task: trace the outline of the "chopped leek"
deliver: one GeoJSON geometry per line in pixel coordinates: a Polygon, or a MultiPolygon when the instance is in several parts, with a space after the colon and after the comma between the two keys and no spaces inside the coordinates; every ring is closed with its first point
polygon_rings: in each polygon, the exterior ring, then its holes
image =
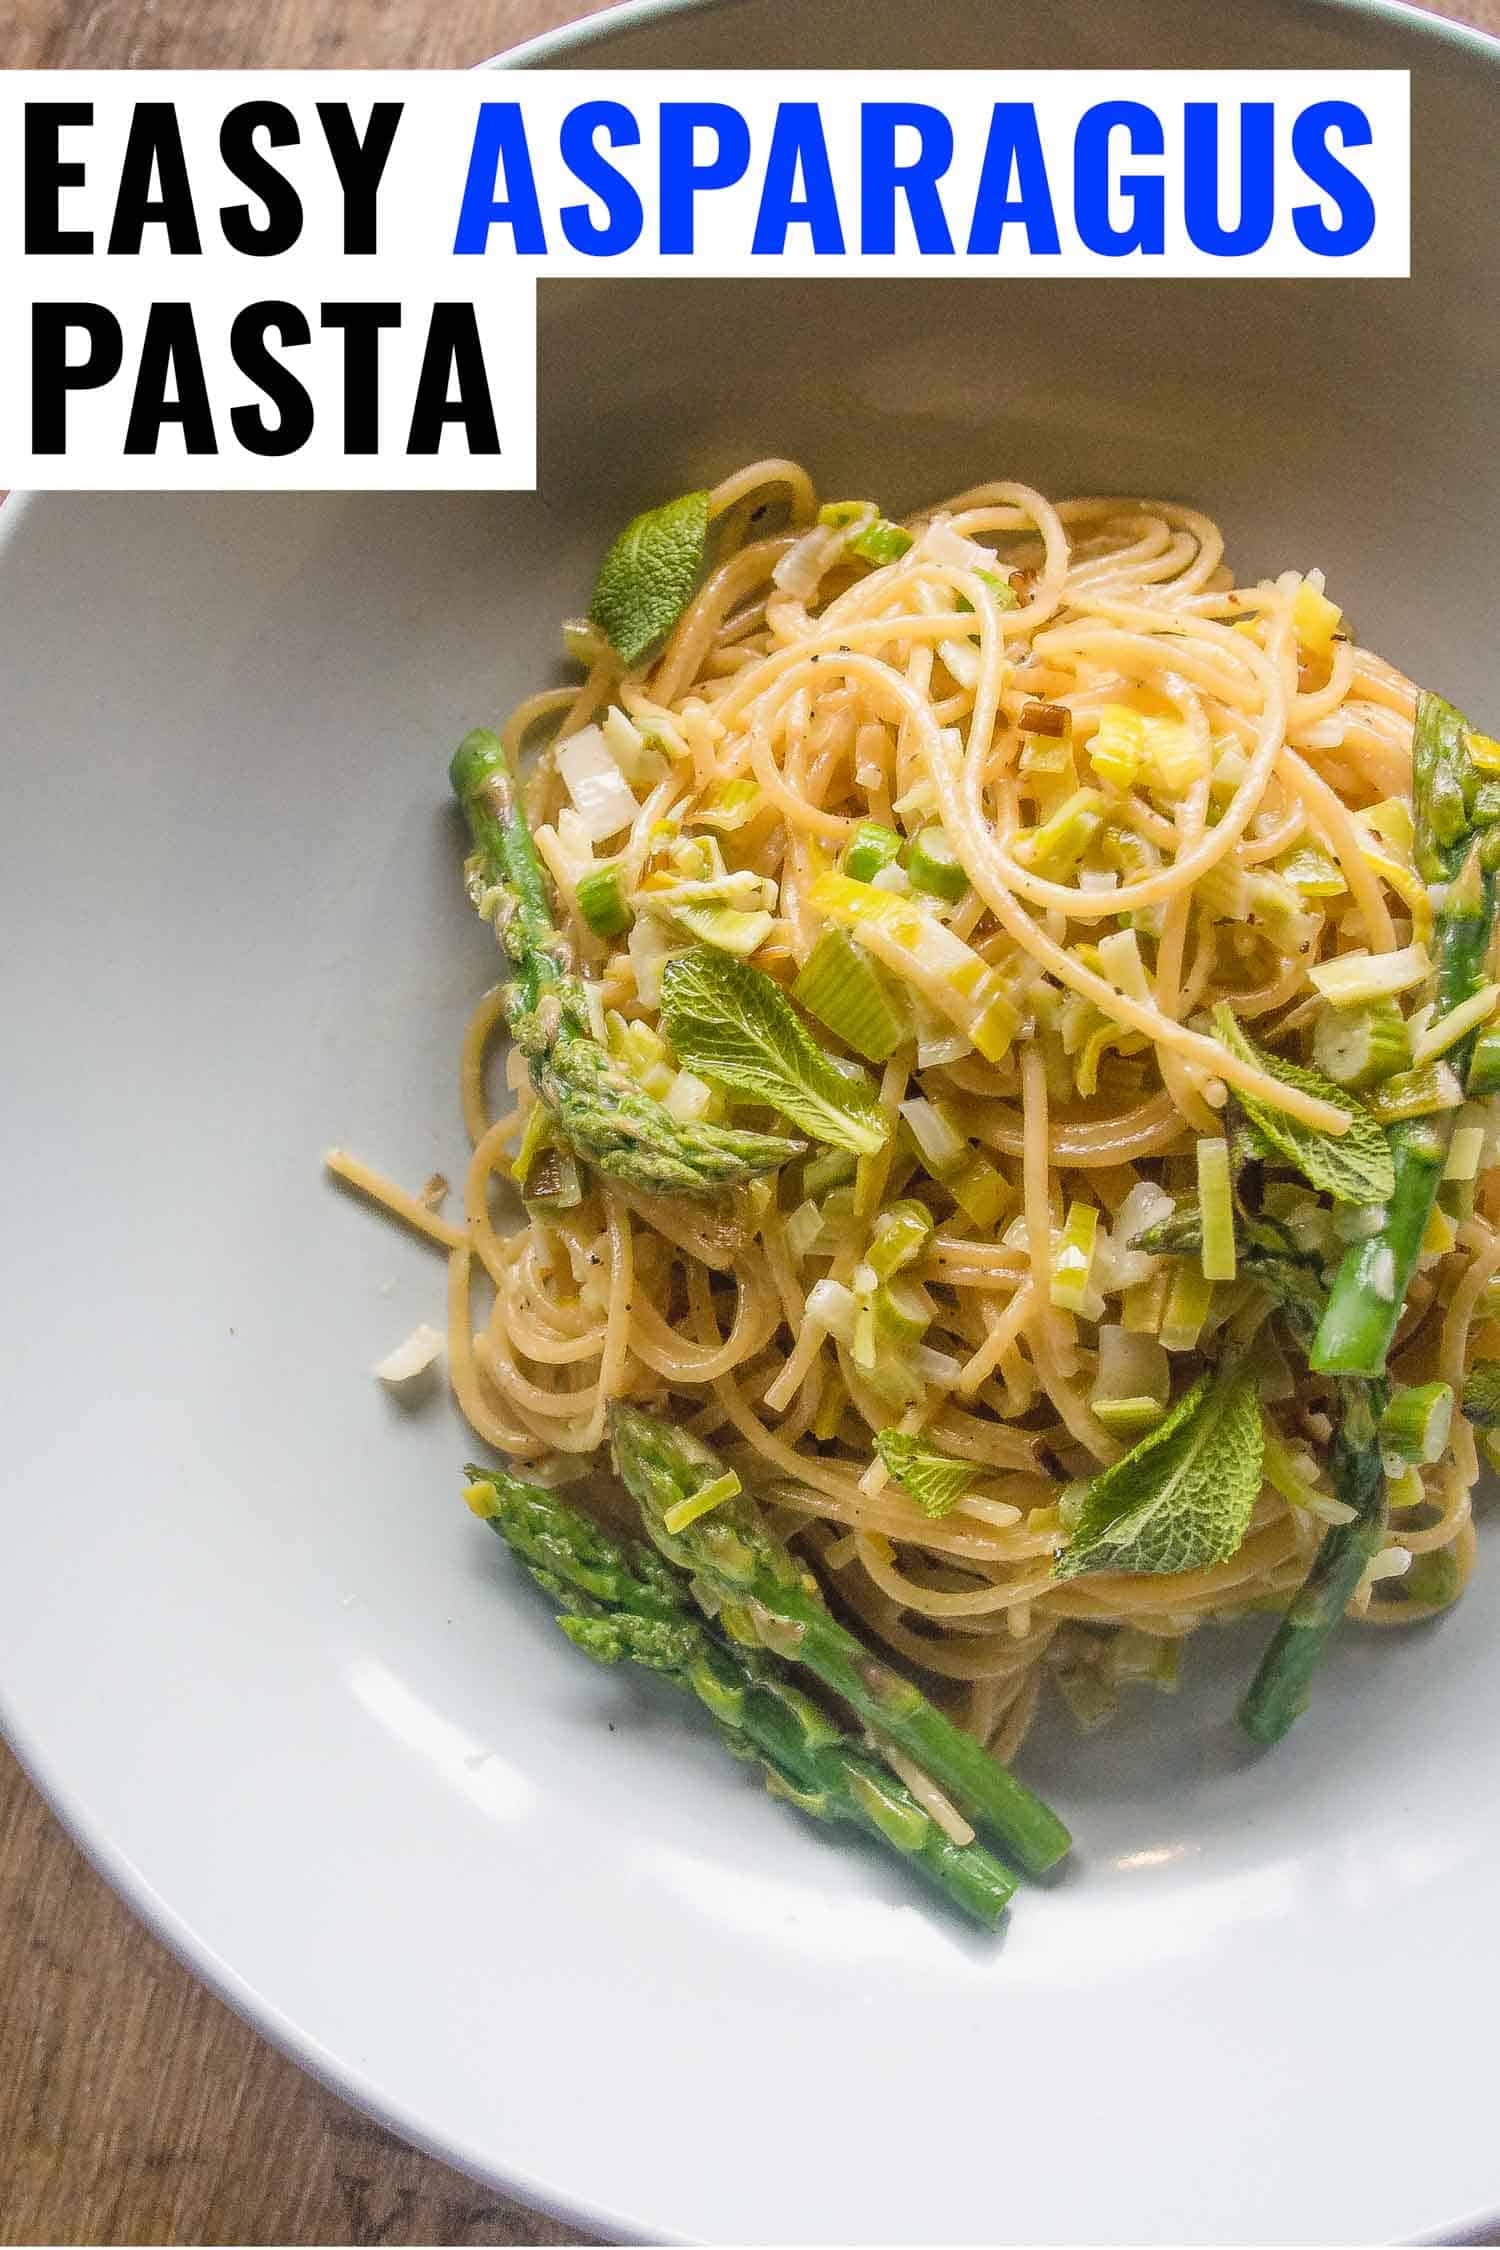
{"type": "Polygon", "coordinates": [[[1409,801],[1402,797],[1391,797],[1365,809],[1358,816],[1363,823],[1399,851],[1409,856],[1414,844],[1414,819],[1409,801]]]}
{"type": "Polygon", "coordinates": [[[1091,1402],[1091,1409],[1096,1418],[1111,1435],[1127,1439],[1138,1438],[1157,1426],[1167,1412],[1166,1404],[1153,1397],[1143,1395],[1134,1397],[1094,1397],[1091,1402]]]}
{"type": "Polygon", "coordinates": [[[974,1151],[945,1108],[923,1097],[914,1097],[901,1104],[900,1114],[931,1176],[940,1182],[974,1225],[992,1226],[1010,1200],[1011,1190],[1001,1174],[981,1153],[974,1151]]]}
{"type": "Polygon", "coordinates": [[[1226,856],[1201,877],[1195,889],[1195,901],[1212,921],[1241,921],[1248,919],[1250,910],[1250,884],[1247,872],[1226,856]]]}
{"type": "Polygon", "coordinates": [[[807,1160],[803,1168],[803,1190],[810,1199],[826,1195],[827,1191],[852,1184],[857,1170],[856,1156],[842,1148],[831,1148],[807,1160]]]}
{"type": "Polygon", "coordinates": [[[1412,1044],[1412,1065],[1418,1068],[1433,1060],[1488,1021],[1500,996],[1500,984],[1491,982],[1482,986],[1470,998],[1432,1020],[1412,1044]]]}
{"type": "Polygon", "coordinates": [[[719,1100],[706,1081],[687,1070],[678,1070],[664,1098],[664,1106],[670,1114],[685,1122],[692,1122],[712,1118],[719,1100]]]}
{"type": "Polygon", "coordinates": [[[604,842],[634,824],[640,808],[598,725],[588,725],[573,735],[556,751],[555,765],[589,838],[595,843],[604,842]]]}
{"type": "Polygon", "coordinates": [[[1138,934],[1133,927],[1118,930],[1100,940],[1096,950],[1101,971],[1125,996],[1148,1003],[1152,997],[1145,967],[1140,954],[1138,934]]]}
{"type": "Polygon", "coordinates": [[[1298,641],[1309,654],[1325,658],[1331,654],[1332,644],[1342,618],[1342,611],[1318,588],[1305,579],[1292,602],[1292,620],[1298,641]]]}
{"type": "Polygon", "coordinates": [[[529,1111],[511,1166],[511,1177],[528,1204],[545,1205],[553,1210],[573,1208],[582,1202],[585,1190],[581,1170],[571,1150],[561,1141],[552,1114],[542,1102],[535,1102],[529,1111]]]}
{"type": "Polygon", "coordinates": [[[1323,1005],[1314,1028],[1313,1047],[1314,1061],[1336,1085],[1353,1092],[1363,1092],[1408,1066],[1412,1057],[1406,1022],[1395,999],[1389,996],[1350,1009],[1323,1005]]]}
{"type": "Polygon", "coordinates": [[[1335,860],[1316,846],[1304,845],[1295,847],[1278,862],[1278,870],[1283,879],[1304,897],[1322,898],[1341,895],[1347,887],[1341,868],[1335,860]]]}
{"type": "Polygon", "coordinates": [[[1404,1462],[1426,1466],[1439,1460],[1448,1442],[1454,1399],[1451,1387],[1444,1382],[1430,1382],[1424,1385],[1398,1389],[1391,1397],[1380,1420],[1379,1431],[1382,1447],[1404,1462]]]}
{"type": "Polygon", "coordinates": [[[624,895],[619,867],[613,863],[604,863],[590,868],[580,875],[576,884],[575,893],[580,914],[595,934],[605,938],[621,935],[630,927],[631,913],[624,895]]]}
{"type": "Polygon", "coordinates": [[[939,826],[925,828],[913,841],[907,853],[906,864],[913,886],[950,903],[958,902],[968,888],[968,878],[944,830],[939,826]]]}
{"type": "Polygon", "coordinates": [[[918,1283],[898,1278],[892,1281],[879,1283],[870,1293],[876,1336],[898,1345],[917,1344],[930,1326],[936,1310],[933,1301],[918,1283]]]}
{"type": "Polygon", "coordinates": [[[745,911],[722,901],[660,900],[668,918],[688,936],[720,952],[746,960],[760,948],[774,926],[773,916],[763,910],[745,911]]]}
{"type": "Polygon", "coordinates": [[[1073,792],[1046,821],[1017,840],[1016,857],[1054,877],[1069,872],[1092,843],[1103,824],[1104,799],[1097,789],[1080,789],[1073,792]]]}
{"type": "Polygon", "coordinates": [[[1424,1257],[1443,1257],[1455,1247],[1457,1230],[1453,1217],[1436,1202],[1429,1213],[1425,1230],[1420,1245],[1420,1254],[1424,1257]]]}
{"type": "Polygon", "coordinates": [[[1171,1372],[1168,1356],[1154,1335],[1132,1333],[1122,1326],[1106,1323],[1099,1328],[1097,1373],[1090,1400],[1096,1409],[1101,1401],[1148,1397],[1164,1408],[1170,1396],[1171,1372]]]}
{"type": "Polygon", "coordinates": [[[879,1280],[887,1280],[901,1268],[912,1263],[923,1254],[934,1228],[933,1216],[923,1204],[912,1198],[894,1203],[877,1217],[865,1259],[879,1280]]]}
{"type": "Polygon", "coordinates": [[[816,1203],[810,1199],[805,1200],[787,1216],[784,1228],[786,1242],[794,1258],[799,1260],[807,1256],[818,1242],[823,1226],[823,1215],[816,1203]]]}
{"type": "Polygon", "coordinates": [[[1163,717],[1153,717],[1125,705],[1107,702],[1100,711],[1098,727],[1089,745],[1089,757],[1098,775],[1113,787],[1126,789],[1143,776],[1150,785],[1175,798],[1208,771],[1208,752],[1183,722],[1163,717]]]}
{"type": "Polygon", "coordinates": [[[1082,1312],[1089,1302],[1100,1213],[1095,1205],[1075,1201],[1070,1207],[1060,1236],[1053,1249],[1049,1294],[1052,1306],[1072,1312],[1082,1312]]]}
{"type": "Polygon", "coordinates": [[[1232,1183],[1228,1139],[1223,1137],[1199,1137],[1196,1148],[1201,1234],[1200,1260],[1203,1277],[1210,1282],[1233,1280],[1237,1272],[1232,1183]]]}
{"type": "Polygon", "coordinates": [[[1467,1090],[1471,1098],[1480,1099],[1500,1091],[1500,1023],[1492,1023],[1482,1030],[1475,1044],[1467,1075],[1467,1090]]]}
{"type": "Polygon", "coordinates": [[[867,951],[839,925],[826,926],[791,989],[794,998],[836,1036],[872,1063],[884,1063],[909,1034],[908,1022],[886,977],[867,951]]]}
{"type": "Polygon", "coordinates": [[[913,543],[912,533],[882,517],[878,517],[848,538],[847,547],[849,552],[878,567],[897,561],[910,549],[913,543]]]}
{"type": "Polygon", "coordinates": [[[573,1209],[583,1201],[585,1189],[581,1168],[570,1148],[554,1142],[536,1153],[529,1166],[524,1197],[528,1209],[543,1207],[551,1211],[573,1209]]]}
{"type": "Polygon", "coordinates": [[[879,512],[874,502],[862,500],[846,500],[826,503],[819,508],[817,522],[822,528],[847,529],[876,520],[879,512]]]}
{"type": "Polygon", "coordinates": [[[676,1536],[690,1524],[741,1492],[741,1479],[730,1469],[703,1486],[693,1494],[668,1506],[663,1512],[662,1526],[669,1535],[676,1536]]]}
{"type": "Polygon", "coordinates": [[[1121,1324],[1127,1334],[1157,1337],[1160,1333],[1171,1276],[1166,1270],[1161,1270],[1142,1281],[1126,1287],[1122,1300],[1121,1324]]]}
{"type": "Polygon", "coordinates": [[[1367,1107],[1383,1125],[1460,1107],[1464,1099],[1464,1089],[1451,1067],[1442,1060],[1420,1068],[1408,1070],[1383,1081],[1368,1096],[1367,1107]]]}
{"type": "Polygon", "coordinates": [[[715,783],[698,805],[686,818],[689,824],[710,826],[722,832],[734,831],[753,818],[760,807],[761,792],[758,784],[749,778],[738,777],[715,783]]]}
{"type": "Polygon", "coordinates": [[[1443,1183],[1473,1183],[1481,1169],[1487,1128],[1481,1123],[1456,1125],[1451,1138],[1448,1155],[1443,1174],[1443,1183]]]}
{"type": "Polygon", "coordinates": [[[1309,975],[1315,986],[1334,1006],[1351,1007],[1406,991],[1425,983],[1431,973],[1431,962],[1425,946],[1417,943],[1383,954],[1354,953],[1342,955],[1312,966],[1309,975]]]}
{"type": "Polygon", "coordinates": [[[894,830],[873,821],[862,821],[853,832],[843,855],[842,870],[855,881],[870,882],[874,876],[897,859],[902,849],[902,837],[894,830]]]}
{"type": "Polygon", "coordinates": [[[1021,1020],[1011,1001],[1004,973],[987,962],[939,919],[914,900],[899,897],[840,873],[820,876],[808,895],[811,908],[866,932],[866,942],[883,963],[962,1028],[987,1061],[998,1061],[1005,1054],[1021,1020]]]}
{"type": "Polygon", "coordinates": [[[1133,784],[1141,767],[1145,752],[1144,730],[1140,714],[1124,705],[1106,703],[1100,713],[1098,726],[1088,746],[1088,755],[1098,776],[1110,786],[1124,791],[1133,784]]]}
{"type": "Polygon", "coordinates": [[[1167,1352],[1186,1352],[1196,1349],[1210,1306],[1215,1285],[1190,1260],[1178,1261],[1171,1277],[1160,1329],[1160,1339],[1167,1352]]]}

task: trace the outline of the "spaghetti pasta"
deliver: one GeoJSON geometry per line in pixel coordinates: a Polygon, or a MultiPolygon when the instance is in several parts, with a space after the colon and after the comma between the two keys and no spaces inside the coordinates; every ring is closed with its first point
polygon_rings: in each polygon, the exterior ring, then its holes
{"type": "MultiPolygon", "coordinates": [[[[462,1110],[474,1148],[459,1222],[439,1217],[342,1155],[335,1169],[449,1252],[453,1387],[479,1435],[545,1476],[574,1474],[599,1449],[610,1401],[667,1402],[774,1503],[833,1598],[951,1695],[956,1716],[1004,1753],[1016,1746],[1047,1670],[1088,1716],[1129,1676],[1172,1680],[1176,1644],[1205,1620],[1284,1604],[1308,1571],[1328,1499],[1313,1434],[1330,1426],[1326,1380],[1265,1385],[1266,1422],[1297,1474],[1266,1481],[1235,1553],[1194,1571],[1056,1576],[1079,1483],[1122,1455],[1111,1359],[1190,1378],[1209,1340],[1265,1317],[1251,1277],[1210,1282],[1134,1245],[1144,1211],[1191,1194],[1196,1138],[1230,1131],[1245,1101],[1337,1139],[1349,1112],[1266,1060],[1309,1063],[1323,1013],[1310,971],[1331,956],[1376,956],[1411,945],[1426,898],[1390,808],[1410,802],[1414,688],[1347,636],[1316,572],[1239,585],[1208,517],[1170,503],[1089,497],[1057,504],[1013,481],[980,485],[909,519],[873,565],[842,533],[874,519],[874,507],[825,510],[798,466],[774,460],[743,468],[708,496],[718,555],[654,664],[625,675],[596,635],[582,687],[531,697],[503,731],[508,748],[555,729],[526,781],[528,808],[570,938],[597,985],[614,1051],[659,1095],[722,1116],[726,1091],[681,1070],[660,1005],[659,960],[704,925],[657,915],[643,883],[728,914],[763,900],[753,964],[789,988],[835,923],[899,1011],[902,1030],[872,1082],[892,1129],[879,1157],[807,1158],[714,1204],[663,1203],[611,1180],[586,1176],[578,1202],[523,1210],[506,1188],[537,1100],[528,1083],[497,1120],[484,1101],[484,1054],[503,1018],[500,988],[480,1001],[461,1050],[462,1110]],[[643,749],[629,782],[640,810],[610,856],[635,924],[602,937],[580,910],[578,825],[554,750],[612,711],[643,749]],[[871,1303],[872,1230],[901,1197],[930,1221],[902,1275],[914,1331],[876,1349],[828,1307],[871,1303]],[[968,1502],[934,1517],[873,1458],[874,1433],[893,1422],[974,1469],[968,1502]],[[836,912],[828,886],[871,822],[895,854],[836,912]],[[940,829],[959,896],[922,891],[909,845],[940,829]],[[1230,1050],[1212,1023],[1222,1005],[1255,1026],[1257,1050],[1230,1050]],[[1059,1288],[1059,1243],[1073,1232],[1089,1245],[1077,1290],[1059,1288]]],[[[1461,1385],[1500,1252],[1492,1119],[1483,1107],[1484,1166],[1424,1251],[1394,1374],[1461,1385]]],[[[1459,1415],[1443,1459],[1417,1466],[1422,1498],[1396,1515],[1386,1551],[1449,1555],[1460,1586],[1471,1564],[1475,1436],[1459,1415]]],[[[1425,1614],[1392,1563],[1368,1570],[1351,1607],[1383,1624],[1425,1614]]],[[[1338,1215],[1283,1180],[1277,1211],[1333,1259],[1338,1215]]],[[[835,1011],[819,1042],[854,1068],[862,1053],[835,1011]]]]}

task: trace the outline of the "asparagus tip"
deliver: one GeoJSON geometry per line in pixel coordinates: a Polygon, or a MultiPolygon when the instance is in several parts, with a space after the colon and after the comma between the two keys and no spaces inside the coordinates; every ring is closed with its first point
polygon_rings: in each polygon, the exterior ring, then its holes
{"type": "Polygon", "coordinates": [[[496,770],[508,771],[504,750],[499,738],[490,730],[474,729],[467,734],[454,753],[449,765],[449,778],[454,795],[465,804],[496,770]]]}

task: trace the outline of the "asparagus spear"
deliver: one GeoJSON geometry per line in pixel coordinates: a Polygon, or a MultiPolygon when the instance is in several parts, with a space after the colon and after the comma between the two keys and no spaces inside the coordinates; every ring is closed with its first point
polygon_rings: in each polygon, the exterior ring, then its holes
{"type": "MultiPolygon", "coordinates": [[[[1413,741],[1413,790],[1416,867],[1425,882],[1448,886],[1435,923],[1438,1016],[1446,1014],[1470,998],[1482,984],[1496,911],[1495,839],[1488,835],[1479,796],[1482,779],[1470,753],[1468,724],[1456,709],[1426,692],[1419,699],[1413,741]]],[[[1455,1112],[1449,1111],[1396,1123],[1390,1132],[1396,1184],[1381,1231],[1347,1250],[1335,1280],[1309,1358],[1315,1370],[1375,1377],[1383,1372],[1448,1155],[1455,1112]]],[[[1465,1076],[1477,1033],[1458,1042],[1447,1058],[1461,1079],[1465,1076]]]]}
{"type": "Polygon", "coordinates": [[[450,781],[468,821],[474,847],[470,895],[493,923],[516,973],[506,996],[506,1021],[529,1067],[535,1091],[579,1156],[598,1170],[644,1192],[672,1196],[704,1196],[776,1169],[800,1151],[801,1143],[779,1137],[678,1120],[615,1065],[591,1029],[586,993],[568,939],[554,925],[544,874],[500,740],[488,731],[474,730],[463,740],[450,765],[450,781]]]}
{"type": "MultiPolygon", "coordinates": [[[[1282,1738],[1307,1704],[1312,1674],[1366,1568],[1383,1544],[1388,1517],[1378,1424],[1389,1394],[1385,1381],[1343,1376],[1336,1378],[1337,1410],[1328,1466],[1336,1497],[1355,1511],[1350,1520],[1328,1527],[1308,1574],[1268,1646],[1239,1710],[1239,1724],[1251,1739],[1266,1746],[1282,1738]]],[[[1316,1262],[1304,1256],[1273,1220],[1243,1220],[1238,1264],[1276,1303],[1295,1343],[1309,1353],[1325,1302],[1316,1262]]],[[[1196,1211],[1185,1210],[1136,1238],[1135,1246],[1154,1254],[1197,1255],[1201,1238],[1196,1211]]]]}
{"type": "Polygon", "coordinates": [[[552,1493],[492,1470],[470,1469],[469,1505],[510,1547],[561,1611],[559,1626],[585,1653],[606,1664],[628,1659],[668,1677],[703,1702],[733,1754],[759,1760],[770,1788],[815,1817],[851,1822],[902,1855],[966,1914],[988,1928],[995,1927],[1016,1887],[1014,1876],[980,1844],[958,1845],[945,1835],[894,1775],[843,1733],[830,1717],[783,1678],[777,1660],[727,1641],[706,1624],[670,1567],[652,1548],[626,1551],[552,1493]]]}
{"type": "Polygon", "coordinates": [[[1278,1626],[1239,1709],[1239,1724],[1252,1741],[1268,1745],[1281,1739],[1307,1704],[1312,1674],[1364,1572],[1383,1544],[1387,1520],[1385,1485],[1377,1422],[1387,1394],[1385,1383],[1346,1378],[1340,1384],[1340,1409],[1329,1453],[1329,1469],[1336,1497],[1356,1510],[1351,1520],[1328,1527],[1308,1574],[1278,1626]]]}
{"type": "Polygon", "coordinates": [[[874,1657],[823,1605],[814,1580],[771,1533],[755,1503],[743,1493],[684,1523],[681,1505],[722,1476],[721,1464],[707,1446],[657,1417],[617,1404],[609,1417],[615,1468],[640,1506],[647,1533],[662,1556],[709,1587],[726,1604],[721,1614],[735,1631],[809,1670],[864,1721],[913,1759],[974,1823],[988,1829],[1033,1873],[1043,1872],[1065,1855],[1072,1839],[1054,1813],[926,1700],[917,1688],[874,1657]]]}

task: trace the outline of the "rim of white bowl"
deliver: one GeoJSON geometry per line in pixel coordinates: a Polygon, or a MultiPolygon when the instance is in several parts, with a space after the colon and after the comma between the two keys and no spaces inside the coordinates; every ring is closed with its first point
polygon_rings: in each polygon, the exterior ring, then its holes
{"type": "MultiPolygon", "coordinates": [[[[408,2144],[551,2219],[621,2242],[681,2243],[691,2239],[643,2218],[580,2200],[562,2184],[470,2147],[404,2101],[394,2099],[355,2065],[335,2055],[220,1956],[156,1888],[31,1745],[0,1684],[0,1730],[25,1774],[88,1861],[153,1935],[201,1982],[285,2057],[332,2092],[408,2144]]],[[[541,34],[474,67],[486,70],[566,65],[600,38],[630,25],[652,23],[681,14],[711,14],[748,4],[748,0],[619,0],[617,5],[541,34]]],[[[1401,0],[1299,0],[1322,13],[1371,17],[1409,28],[1492,69],[1500,67],[1500,38],[1401,0]]],[[[1479,2238],[1500,2218],[1500,2200],[1436,2225],[1418,2240],[1450,2242],[1479,2238]]],[[[0,506],[0,562],[37,500],[47,496],[13,492],[0,506]]]]}

